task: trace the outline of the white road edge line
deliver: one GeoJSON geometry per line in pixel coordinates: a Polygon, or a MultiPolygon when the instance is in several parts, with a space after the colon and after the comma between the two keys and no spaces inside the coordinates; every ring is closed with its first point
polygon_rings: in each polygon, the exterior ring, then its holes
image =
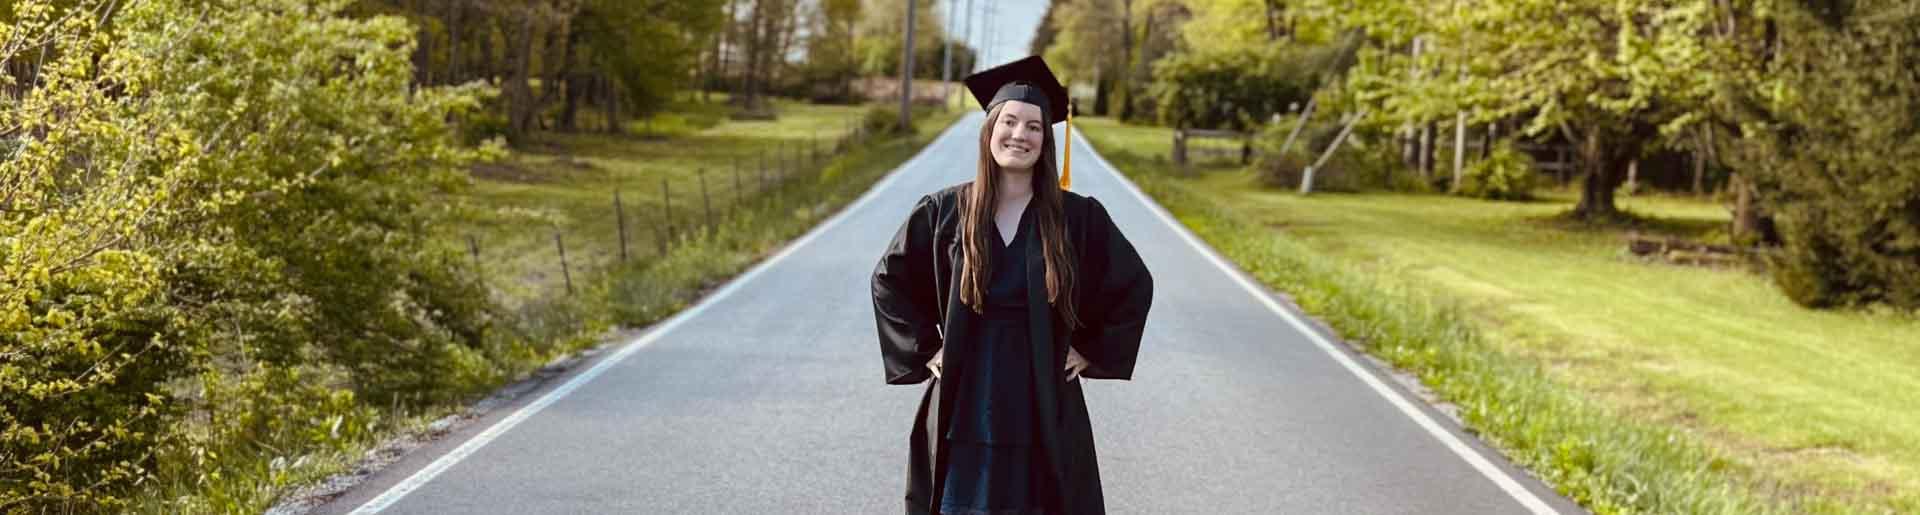
{"type": "Polygon", "coordinates": [[[1250,279],[1229,264],[1139,189],[1136,185],[1082,139],[1076,138],[1082,148],[1118,179],[1121,184],[1185,241],[1230,277],[1246,291],[1288,322],[1324,351],[1448,448],[1534,514],[1560,514],[1556,510],[1478,452],[1443,427],[1409,400],[1334,346],[1298,316],[1281,306],[1250,279]]]}
{"type": "Polygon", "coordinates": [[[894,181],[917,165],[933,147],[962,125],[964,118],[949,126],[933,139],[910,160],[896,168],[861,197],[773,256],[763,261],[696,305],[675,315],[655,329],[620,348],[616,353],[601,360],[590,368],[474,436],[453,450],[352,511],[351,515],[371,515],[386,509],[511,429],[600,375],[616,364],[671,332],[682,323],[697,316],[713,305],[727,298],[762,273],[791,255],[817,237],[835,226],[891,186],[894,181]]]}

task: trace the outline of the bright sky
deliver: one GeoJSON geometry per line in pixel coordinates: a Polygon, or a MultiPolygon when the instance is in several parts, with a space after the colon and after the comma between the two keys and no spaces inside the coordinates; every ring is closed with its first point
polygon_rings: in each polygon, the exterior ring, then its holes
{"type": "Polygon", "coordinates": [[[950,32],[960,36],[982,50],[982,60],[979,64],[979,70],[1026,57],[1029,51],[1029,44],[1036,33],[1050,1],[1046,0],[937,0],[935,5],[941,18],[946,18],[951,9],[950,32]],[[969,20],[970,5],[972,30],[969,35],[966,25],[969,20]]]}

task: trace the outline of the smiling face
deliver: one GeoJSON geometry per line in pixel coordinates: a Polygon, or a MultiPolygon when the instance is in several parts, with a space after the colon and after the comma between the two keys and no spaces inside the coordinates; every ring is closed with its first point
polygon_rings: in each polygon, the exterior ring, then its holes
{"type": "Polygon", "coordinates": [[[1001,103],[999,118],[995,120],[991,136],[991,154],[1000,167],[1010,169],[1031,169],[1043,151],[1046,127],[1041,109],[1035,104],[1012,100],[1001,103]]]}

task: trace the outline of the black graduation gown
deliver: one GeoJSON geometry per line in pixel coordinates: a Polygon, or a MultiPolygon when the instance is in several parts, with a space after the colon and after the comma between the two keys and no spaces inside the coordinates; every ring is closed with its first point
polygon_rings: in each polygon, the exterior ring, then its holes
{"type": "MultiPolygon", "coordinates": [[[[1083,327],[1070,332],[1045,300],[1044,264],[1039,237],[1025,241],[1031,341],[1049,343],[1031,346],[1039,433],[1034,441],[1043,448],[1052,469],[1062,515],[1105,513],[1090,422],[1080,381],[1062,382],[1064,364],[1069,344],[1090,362],[1081,378],[1130,380],[1152,296],[1152,278],[1141,259],[1098,201],[1066,190],[1063,194],[1067,233],[1078,264],[1078,286],[1074,294],[1083,327]]],[[[933,378],[925,363],[947,343],[968,345],[980,318],[960,301],[956,287],[962,254],[958,241],[959,206],[972,184],[968,181],[922,197],[883,253],[872,276],[873,299],[887,384],[927,383],[911,435],[905,506],[907,514],[936,513],[948,459],[943,440],[953,420],[956,389],[933,378]]],[[[948,360],[944,374],[966,374],[964,361],[948,360]]],[[[946,355],[965,355],[963,351],[949,350],[946,355]]]]}

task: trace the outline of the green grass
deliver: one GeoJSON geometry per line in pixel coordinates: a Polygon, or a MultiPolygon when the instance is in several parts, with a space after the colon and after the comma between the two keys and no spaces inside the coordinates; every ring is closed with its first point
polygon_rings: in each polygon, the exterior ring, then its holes
{"type": "MultiPolygon", "coordinates": [[[[1090,118],[1081,124],[1095,144],[1218,248],[1372,351],[1416,372],[1450,399],[1467,407],[1468,423],[1589,507],[1654,512],[1718,511],[1757,502],[1785,510],[1828,512],[1920,511],[1920,358],[1920,324],[1908,313],[1808,311],[1791,303],[1762,275],[1742,270],[1679,267],[1635,258],[1625,251],[1625,229],[1570,226],[1559,217],[1575,200],[1565,192],[1548,192],[1540,202],[1497,203],[1433,195],[1367,194],[1303,196],[1259,188],[1248,174],[1224,168],[1183,176],[1166,171],[1166,129],[1126,126],[1090,118]],[[1553,457],[1570,452],[1589,456],[1569,463],[1553,457]],[[1664,433],[1675,437],[1669,444],[1651,440],[1664,433]]],[[[1725,207],[1686,197],[1624,197],[1619,204],[1641,220],[1636,231],[1724,241],[1725,207]]]]}
{"type": "MultiPolygon", "coordinates": [[[[698,180],[689,170],[820,137],[824,146],[844,131],[843,121],[864,111],[864,106],[820,106],[780,103],[781,119],[769,122],[730,121],[699,112],[707,107],[692,106],[662,119],[694,120],[690,125],[644,136],[542,135],[547,151],[522,151],[507,163],[520,167],[511,180],[479,179],[471,193],[476,200],[509,214],[479,213],[451,231],[448,245],[466,246],[465,234],[480,240],[488,285],[511,317],[504,321],[517,336],[495,374],[474,379],[479,394],[528,375],[553,359],[599,343],[608,326],[640,327],[672,315],[838,210],[927,144],[958,112],[920,114],[914,134],[903,137],[868,137],[777,176],[770,170],[766,189],[754,184],[741,188],[742,199],[721,217],[721,195],[732,195],[731,181],[715,187],[716,222],[710,231],[686,230],[662,254],[639,214],[658,205],[658,177],[672,181],[676,210],[700,204],[687,201],[685,182],[698,180]],[[617,184],[652,183],[655,198],[624,198],[636,237],[629,261],[620,262],[609,190],[617,184]],[[566,238],[576,291],[568,295],[560,277],[552,237],[556,230],[566,238]],[[593,164],[584,168],[567,162],[568,157],[593,164]]],[[[234,385],[238,401],[261,404],[260,412],[283,414],[262,422],[270,431],[170,465],[190,472],[168,474],[139,494],[127,511],[135,513],[259,513],[300,487],[348,470],[380,442],[401,435],[423,433],[432,421],[466,410],[462,404],[418,404],[356,398],[342,391],[316,398],[299,397],[309,391],[268,382],[234,385]]],[[[289,377],[281,381],[310,382],[318,378],[289,377]]]]}
{"type": "Polygon", "coordinates": [[[618,191],[628,224],[628,254],[631,261],[656,258],[666,233],[681,236],[706,223],[706,204],[710,201],[715,221],[762,201],[761,162],[764,158],[769,186],[781,177],[818,172],[824,161],[804,162],[808,151],[824,157],[864,111],[864,106],[825,106],[777,101],[780,118],[770,121],[724,121],[702,111],[714,103],[685,106],[690,113],[670,112],[649,133],[641,122],[630,123],[630,135],[544,133],[503,162],[482,166],[470,196],[480,208],[467,226],[449,229],[449,244],[466,249],[470,235],[480,249],[480,262],[493,287],[509,306],[566,291],[555,234],[559,233],[566,246],[567,264],[577,280],[620,259],[620,239],[613,198],[618,191]],[[706,182],[706,199],[701,194],[702,172],[706,182]],[[735,186],[736,165],[740,187],[735,186]],[[665,210],[671,198],[671,215],[665,210]]]}

